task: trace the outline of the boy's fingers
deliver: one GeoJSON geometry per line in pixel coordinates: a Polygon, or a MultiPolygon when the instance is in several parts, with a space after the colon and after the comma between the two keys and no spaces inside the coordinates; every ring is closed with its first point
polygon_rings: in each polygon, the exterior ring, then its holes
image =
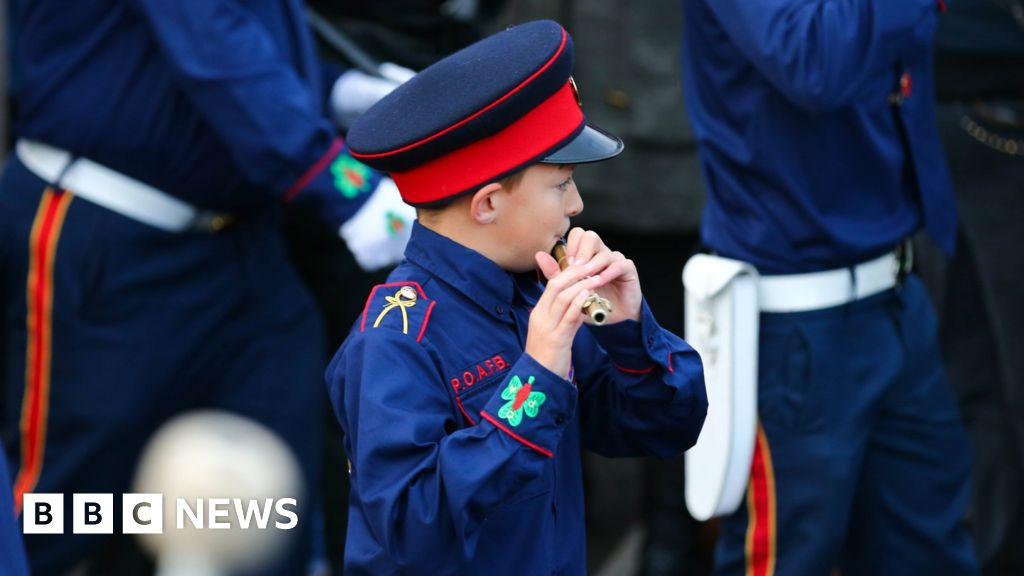
{"type": "Polygon", "coordinates": [[[562,321],[574,325],[582,324],[584,318],[582,308],[583,304],[590,295],[590,289],[583,288],[569,303],[563,312],[562,321]]]}
{"type": "Polygon", "coordinates": [[[551,280],[559,273],[560,269],[558,264],[550,254],[542,252],[537,252],[535,255],[535,259],[540,270],[547,280],[551,280]]]}
{"type": "Polygon", "coordinates": [[[583,282],[580,282],[563,290],[557,294],[552,310],[555,315],[562,315],[563,309],[569,307],[581,291],[588,291],[587,283],[583,282]]]}
{"type": "Polygon", "coordinates": [[[573,262],[580,263],[586,263],[596,255],[607,251],[605,245],[595,231],[588,231],[580,229],[580,233],[577,235],[574,249],[570,249],[567,243],[567,253],[573,257],[573,262]]]}
{"type": "Polygon", "coordinates": [[[580,282],[565,289],[553,294],[550,305],[548,305],[547,310],[551,318],[556,322],[560,323],[568,310],[572,308],[572,304],[578,297],[581,292],[586,292],[589,290],[587,282],[580,282]]]}
{"type": "Polygon", "coordinates": [[[631,269],[635,269],[635,265],[630,261],[620,252],[605,252],[595,256],[592,260],[585,265],[585,269],[591,274],[595,276],[600,276],[601,281],[599,285],[603,285],[618,277],[628,273],[631,269]]]}
{"type": "Polygon", "coordinates": [[[612,253],[605,251],[595,255],[583,264],[584,268],[588,274],[598,274],[614,261],[614,256],[612,253]]]}
{"type": "Polygon", "coordinates": [[[566,270],[557,272],[548,282],[545,292],[551,291],[560,292],[583,279],[589,274],[582,266],[573,265],[568,267],[566,270]]]}
{"type": "Polygon", "coordinates": [[[582,266],[571,266],[564,271],[556,272],[554,277],[549,280],[535,307],[545,310],[556,317],[560,317],[562,313],[562,308],[565,304],[559,304],[557,300],[569,291],[569,297],[576,294],[572,289],[573,285],[579,284],[585,279],[587,275],[582,266]]]}
{"type": "Polygon", "coordinates": [[[566,236],[566,253],[569,258],[571,263],[574,259],[579,247],[580,238],[581,238],[585,231],[579,227],[573,227],[566,236]]]}

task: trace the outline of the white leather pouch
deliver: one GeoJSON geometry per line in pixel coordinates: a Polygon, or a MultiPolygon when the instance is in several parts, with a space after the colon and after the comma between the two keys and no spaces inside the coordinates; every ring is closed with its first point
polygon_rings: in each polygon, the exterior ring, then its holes
{"type": "Polygon", "coordinates": [[[757,295],[758,273],[749,263],[706,254],[697,254],[688,261],[683,270],[682,279],[685,290],[685,338],[702,357],[709,405],[706,420],[695,446],[686,453],[685,499],[691,515],[698,520],[729,514],[738,508],[746,490],[754,448],[757,420],[757,369],[759,314],[757,295]]]}

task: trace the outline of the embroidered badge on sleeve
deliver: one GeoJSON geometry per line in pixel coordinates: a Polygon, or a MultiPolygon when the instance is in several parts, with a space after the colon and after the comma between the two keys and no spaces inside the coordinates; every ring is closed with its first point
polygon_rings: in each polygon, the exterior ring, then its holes
{"type": "Polygon", "coordinates": [[[546,395],[538,391],[532,391],[532,385],[535,377],[530,376],[527,383],[523,383],[519,377],[514,375],[501,395],[502,399],[507,400],[498,413],[499,418],[507,420],[511,426],[516,427],[521,423],[524,413],[531,418],[536,417],[540,407],[546,399],[546,395]]]}
{"type": "Polygon", "coordinates": [[[334,177],[334,185],[347,199],[352,199],[363,193],[368,192],[372,174],[370,169],[350,156],[343,153],[331,164],[330,169],[334,177]]]}
{"type": "Polygon", "coordinates": [[[389,210],[385,215],[387,228],[389,236],[394,237],[402,233],[408,226],[408,221],[399,214],[394,211],[389,210]]]}

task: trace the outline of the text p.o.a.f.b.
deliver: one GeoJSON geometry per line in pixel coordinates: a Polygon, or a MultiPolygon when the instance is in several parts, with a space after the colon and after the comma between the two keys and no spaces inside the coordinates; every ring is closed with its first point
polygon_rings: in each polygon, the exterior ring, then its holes
{"type": "MultiPolygon", "coordinates": [[[[220,498],[173,498],[175,519],[173,529],[225,530],[230,529],[272,529],[289,530],[295,528],[298,522],[296,498],[268,498],[258,499],[220,498]]],[[[160,494],[122,494],[121,519],[121,534],[160,534],[164,532],[164,496],[160,494]]],[[[28,534],[64,534],[64,495],[57,493],[26,493],[23,497],[23,533],[28,534]]],[[[72,534],[110,534],[114,532],[114,494],[73,494],[72,516],[72,534]]]]}

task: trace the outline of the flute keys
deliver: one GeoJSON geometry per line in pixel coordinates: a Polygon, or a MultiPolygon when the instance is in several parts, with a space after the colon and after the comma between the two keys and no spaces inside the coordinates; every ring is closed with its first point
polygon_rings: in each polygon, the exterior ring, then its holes
{"type": "Polygon", "coordinates": [[[591,306],[596,305],[605,308],[608,313],[612,312],[612,306],[610,301],[593,292],[583,303],[583,308],[587,308],[591,306]]]}

